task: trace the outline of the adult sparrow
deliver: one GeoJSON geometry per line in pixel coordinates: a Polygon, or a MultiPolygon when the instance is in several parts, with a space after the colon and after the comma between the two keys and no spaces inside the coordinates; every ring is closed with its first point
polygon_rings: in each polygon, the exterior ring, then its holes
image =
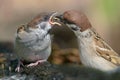
{"type": "Polygon", "coordinates": [[[61,15],[63,16],[58,17],[61,21],[63,23],[67,26],[74,32],[76,36],[78,41],[79,51],[81,53],[79,53],[81,61],[85,66],[94,68],[104,71],[110,71],[114,70],[113,71],[119,67],[120,63],[120,58],[118,54],[107,44],[93,28],[91,24],[85,14],[82,12],[74,10],[69,10],[65,12],[61,15]]]}

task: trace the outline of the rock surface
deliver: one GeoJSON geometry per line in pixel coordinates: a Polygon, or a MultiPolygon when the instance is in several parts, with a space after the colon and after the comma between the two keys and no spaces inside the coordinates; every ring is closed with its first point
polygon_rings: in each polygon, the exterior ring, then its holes
{"type": "Polygon", "coordinates": [[[60,66],[51,64],[48,62],[44,62],[46,63],[43,63],[33,67],[28,67],[24,66],[22,70],[19,74],[17,73],[15,73],[8,77],[7,76],[3,78],[0,79],[1,80],[119,80],[120,78],[120,70],[117,71],[117,72],[109,74],[102,72],[98,70],[93,69],[80,66],[75,64],[65,65],[58,65],[60,66]]]}

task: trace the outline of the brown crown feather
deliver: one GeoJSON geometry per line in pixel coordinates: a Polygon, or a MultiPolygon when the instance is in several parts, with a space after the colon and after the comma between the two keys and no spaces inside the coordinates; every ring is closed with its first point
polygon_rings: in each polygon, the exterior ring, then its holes
{"type": "Polygon", "coordinates": [[[49,15],[48,13],[44,12],[45,13],[41,13],[32,19],[27,25],[29,27],[36,28],[36,25],[40,23],[42,21],[44,21],[44,18],[49,15]]]}
{"type": "Polygon", "coordinates": [[[74,23],[80,27],[81,28],[80,31],[84,31],[89,28],[91,28],[91,25],[87,17],[84,13],[78,11],[72,10],[71,10],[64,12],[63,17],[63,18],[69,21],[70,22],[74,23]]]}

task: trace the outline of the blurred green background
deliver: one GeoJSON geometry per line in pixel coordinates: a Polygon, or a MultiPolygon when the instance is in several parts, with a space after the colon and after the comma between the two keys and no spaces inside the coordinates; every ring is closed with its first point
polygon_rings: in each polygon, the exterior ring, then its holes
{"type": "MultiPolygon", "coordinates": [[[[119,54],[120,50],[120,30],[119,32],[120,26],[120,6],[120,1],[118,0],[0,0],[0,41],[1,43],[6,41],[13,42],[14,40],[15,33],[17,26],[28,22],[34,17],[41,12],[55,12],[53,11],[64,12],[62,11],[73,9],[82,10],[85,12],[93,26],[113,49],[117,51],[119,54]]],[[[73,45],[75,44],[73,43],[72,43],[73,45]]]]}

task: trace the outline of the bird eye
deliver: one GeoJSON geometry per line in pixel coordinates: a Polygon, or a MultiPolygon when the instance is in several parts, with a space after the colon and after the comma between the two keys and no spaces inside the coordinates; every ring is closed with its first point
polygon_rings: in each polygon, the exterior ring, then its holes
{"type": "Polygon", "coordinates": [[[63,17],[62,15],[58,16],[57,15],[56,19],[59,20],[59,21],[64,23],[65,24],[73,24],[75,23],[71,22],[64,18],[63,17]]]}
{"type": "Polygon", "coordinates": [[[63,19],[64,21],[64,23],[70,24],[74,24],[74,23],[67,20],[68,19],[63,19]]]}
{"type": "Polygon", "coordinates": [[[49,17],[47,14],[44,18],[44,21],[46,21],[50,18],[49,17]]]}

